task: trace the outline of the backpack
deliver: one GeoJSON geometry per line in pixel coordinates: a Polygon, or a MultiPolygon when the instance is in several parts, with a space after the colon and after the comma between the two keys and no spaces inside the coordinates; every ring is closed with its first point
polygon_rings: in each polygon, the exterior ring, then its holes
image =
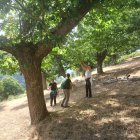
{"type": "Polygon", "coordinates": [[[61,88],[62,89],[71,89],[71,80],[70,79],[66,79],[63,83],[62,81],[61,88]]]}

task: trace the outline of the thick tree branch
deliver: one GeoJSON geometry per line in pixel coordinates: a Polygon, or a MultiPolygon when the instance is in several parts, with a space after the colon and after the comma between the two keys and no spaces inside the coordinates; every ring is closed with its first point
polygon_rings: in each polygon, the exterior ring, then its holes
{"type": "Polygon", "coordinates": [[[52,51],[53,45],[51,42],[45,43],[40,42],[40,43],[37,44],[38,47],[35,54],[36,58],[38,58],[42,59],[46,56],[52,51]]]}
{"type": "Polygon", "coordinates": [[[5,51],[12,54],[13,55],[15,55],[15,48],[14,50],[15,46],[13,45],[11,45],[10,40],[6,39],[4,36],[0,36],[0,50],[5,51]]]}
{"type": "Polygon", "coordinates": [[[27,10],[24,6],[25,5],[23,5],[17,0],[15,0],[17,3],[25,13],[30,12],[28,11],[27,10]]]}
{"type": "Polygon", "coordinates": [[[0,50],[13,54],[14,53],[13,48],[14,47],[6,46],[2,46],[4,47],[0,46],[0,50]]]}
{"type": "Polygon", "coordinates": [[[63,13],[62,19],[61,21],[55,29],[53,29],[52,34],[57,37],[62,37],[67,34],[76,26],[77,26],[77,25],[84,16],[91,10],[93,6],[100,2],[99,0],[84,0],[82,1],[79,2],[79,5],[76,6],[78,7],[74,7],[76,8],[71,11],[73,12],[66,14],[68,13],[64,14],[63,13]]]}
{"type": "MultiPolygon", "coordinates": [[[[62,38],[67,34],[76,26],[77,26],[80,21],[92,8],[95,5],[101,1],[97,0],[83,0],[78,2],[80,3],[76,6],[78,7],[73,8],[72,12],[69,12],[67,11],[64,13],[63,14],[61,18],[62,18],[61,22],[51,31],[52,34],[52,38],[53,40],[56,39],[58,43],[58,40],[62,38]]],[[[39,57],[43,57],[47,55],[52,49],[53,45],[51,44],[54,44],[49,42],[51,42],[51,38],[46,44],[47,45],[45,45],[41,43],[39,43],[38,51],[36,52],[36,56],[39,57]]],[[[47,38],[49,37],[45,37],[47,38]]],[[[45,39],[47,40],[49,39],[45,39]]]]}

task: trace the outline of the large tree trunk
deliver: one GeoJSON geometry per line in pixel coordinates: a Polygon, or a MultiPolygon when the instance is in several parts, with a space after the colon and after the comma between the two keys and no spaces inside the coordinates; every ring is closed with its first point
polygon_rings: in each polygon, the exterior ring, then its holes
{"type": "Polygon", "coordinates": [[[42,74],[42,78],[43,90],[47,90],[47,88],[46,77],[43,71],[42,74]]]}
{"type": "Polygon", "coordinates": [[[103,66],[102,68],[103,62],[107,54],[107,50],[105,50],[101,52],[97,52],[96,58],[97,62],[97,73],[99,74],[103,74],[103,66]]]}
{"type": "Polygon", "coordinates": [[[23,52],[22,49],[19,53],[19,59],[18,59],[20,66],[20,68],[24,76],[26,84],[26,90],[28,101],[29,110],[31,119],[31,124],[36,124],[45,119],[48,114],[49,114],[47,110],[45,101],[44,97],[43,88],[42,80],[41,69],[41,60],[37,59],[36,58],[33,54],[33,53],[27,51],[23,52]]]}
{"type": "MultiPolygon", "coordinates": [[[[43,92],[42,80],[41,75],[41,62],[43,58],[49,54],[54,46],[55,45],[61,42],[64,37],[76,26],[79,22],[92,8],[93,7],[97,5],[97,3],[101,2],[97,0],[92,1],[88,0],[86,1],[82,1],[72,10],[73,12],[66,11],[64,14],[60,13],[60,16],[61,20],[55,28],[49,30],[50,35],[49,33],[44,39],[37,42],[34,40],[34,36],[32,39],[33,34],[31,34],[32,28],[31,30],[32,24],[31,26],[32,21],[30,17],[26,19],[23,23],[19,24],[20,28],[20,32],[19,36],[22,38],[19,38],[18,39],[17,43],[12,43],[10,42],[14,42],[10,39],[5,38],[7,37],[1,38],[0,49],[8,52],[12,54],[16,57],[19,62],[20,68],[25,77],[27,94],[28,101],[30,114],[31,118],[31,124],[35,124],[39,122],[44,119],[47,115],[48,112],[46,108],[43,92]],[[19,39],[21,39],[21,41],[19,44],[19,39]],[[55,39],[56,41],[53,40],[55,39]]],[[[25,11],[26,12],[23,7],[23,15],[25,11]]],[[[22,22],[22,16],[21,18],[20,22],[21,20],[22,22]]],[[[46,29],[46,27],[44,31],[45,33],[46,29]]],[[[43,16],[44,18],[44,13],[43,16]]]]}
{"type": "Polygon", "coordinates": [[[97,73],[99,74],[103,74],[103,67],[102,66],[103,62],[100,58],[97,62],[97,73]]]}

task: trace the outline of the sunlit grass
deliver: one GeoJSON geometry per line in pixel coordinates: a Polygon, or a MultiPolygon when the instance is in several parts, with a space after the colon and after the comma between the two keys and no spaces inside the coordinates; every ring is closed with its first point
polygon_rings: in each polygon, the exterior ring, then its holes
{"type": "Polygon", "coordinates": [[[134,52],[130,54],[121,56],[119,60],[118,58],[118,63],[120,63],[130,58],[132,58],[140,56],[140,51],[135,51],[137,52],[134,52]]]}

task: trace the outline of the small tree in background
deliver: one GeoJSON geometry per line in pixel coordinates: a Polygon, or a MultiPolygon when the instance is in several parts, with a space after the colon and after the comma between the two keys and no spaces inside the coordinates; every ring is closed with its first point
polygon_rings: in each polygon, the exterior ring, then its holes
{"type": "Polygon", "coordinates": [[[18,82],[18,81],[11,77],[7,77],[3,78],[0,82],[0,91],[1,95],[0,93],[1,99],[8,99],[9,95],[15,95],[13,96],[17,95],[25,93],[24,92],[24,91],[22,87],[18,82]]]}

